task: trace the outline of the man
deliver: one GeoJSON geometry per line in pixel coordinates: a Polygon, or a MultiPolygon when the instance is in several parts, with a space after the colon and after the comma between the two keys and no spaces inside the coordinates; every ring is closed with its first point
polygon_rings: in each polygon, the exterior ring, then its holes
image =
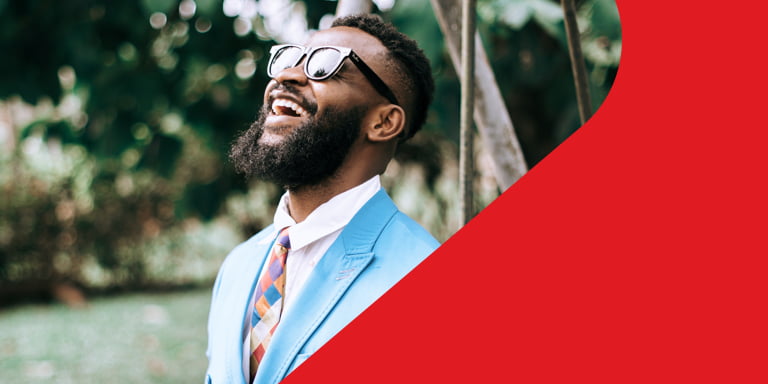
{"type": "Polygon", "coordinates": [[[336,20],[331,28],[314,34],[305,46],[281,45],[272,48],[267,72],[273,79],[265,90],[264,105],[257,120],[233,145],[230,157],[239,172],[276,183],[286,188],[271,225],[233,250],[221,267],[213,291],[208,328],[209,333],[207,382],[219,383],[278,383],[432,252],[439,244],[430,234],[397,209],[380,186],[379,175],[384,172],[398,144],[414,135],[423,124],[434,86],[428,61],[415,42],[374,16],[352,16],[336,20]]]}

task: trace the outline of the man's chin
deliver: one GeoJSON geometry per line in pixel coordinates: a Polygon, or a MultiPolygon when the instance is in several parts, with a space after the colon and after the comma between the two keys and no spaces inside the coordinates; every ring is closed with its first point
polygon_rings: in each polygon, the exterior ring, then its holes
{"type": "Polygon", "coordinates": [[[305,123],[306,119],[302,117],[284,116],[270,116],[266,118],[262,125],[263,130],[261,136],[258,141],[261,144],[271,144],[280,142],[288,135],[303,124],[305,123]]]}
{"type": "Polygon", "coordinates": [[[269,130],[265,129],[262,134],[259,138],[257,142],[261,145],[275,145],[281,143],[285,138],[285,134],[280,134],[274,133],[269,130]]]}
{"type": "Polygon", "coordinates": [[[263,130],[257,142],[260,144],[267,144],[267,145],[280,143],[296,128],[295,126],[285,125],[273,126],[275,125],[264,125],[263,130]]]}

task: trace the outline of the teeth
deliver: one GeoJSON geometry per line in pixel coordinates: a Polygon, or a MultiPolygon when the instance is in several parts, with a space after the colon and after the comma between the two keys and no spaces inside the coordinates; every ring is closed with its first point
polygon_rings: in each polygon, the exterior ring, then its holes
{"type": "Polygon", "coordinates": [[[272,105],[272,112],[278,115],[277,107],[282,107],[291,109],[296,115],[301,116],[305,116],[306,112],[302,107],[295,103],[291,101],[283,99],[275,99],[272,105]]]}

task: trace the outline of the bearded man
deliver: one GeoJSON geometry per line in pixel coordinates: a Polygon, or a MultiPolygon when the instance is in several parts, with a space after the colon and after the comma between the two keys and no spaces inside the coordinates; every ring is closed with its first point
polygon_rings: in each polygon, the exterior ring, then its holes
{"type": "Polygon", "coordinates": [[[272,80],[268,85],[258,120],[234,142],[230,157],[237,170],[248,176],[270,181],[286,188],[274,217],[274,223],[234,249],[223,263],[214,286],[208,326],[208,358],[207,383],[278,383],[430,254],[439,244],[429,233],[397,209],[380,184],[379,175],[384,172],[398,145],[412,136],[423,126],[434,87],[429,62],[413,40],[376,16],[360,15],[337,19],[329,29],[314,33],[306,45],[285,44],[272,47],[267,71],[272,80]]]}

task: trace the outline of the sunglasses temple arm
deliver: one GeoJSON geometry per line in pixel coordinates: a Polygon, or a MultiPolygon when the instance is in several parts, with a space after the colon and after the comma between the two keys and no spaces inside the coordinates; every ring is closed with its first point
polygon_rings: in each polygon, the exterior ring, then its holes
{"type": "Polygon", "coordinates": [[[351,52],[350,57],[351,60],[371,83],[378,92],[394,104],[399,105],[397,99],[393,93],[389,88],[373,70],[366,64],[362,60],[362,59],[353,52],[351,52]]]}

